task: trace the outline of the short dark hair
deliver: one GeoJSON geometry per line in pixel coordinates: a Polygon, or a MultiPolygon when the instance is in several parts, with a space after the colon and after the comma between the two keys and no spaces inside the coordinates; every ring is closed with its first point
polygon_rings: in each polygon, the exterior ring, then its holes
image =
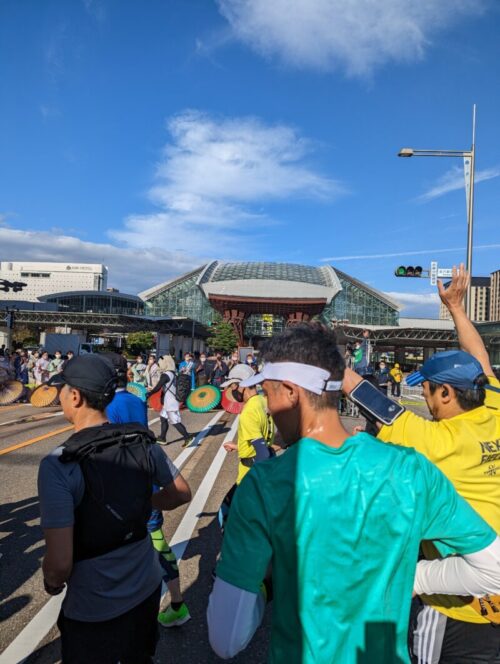
{"type": "MultiPolygon", "coordinates": [[[[489,384],[489,378],[482,372],[474,381],[477,387],[474,389],[464,389],[453,386],[459,406],[465,411],[469,411],[484,405],[486,396],[485,385],[489,384]]],[[[429,380],[429,390],[431,394],[434,394],[438,388],[442,386],[429,380]]]]}
{"type": "MultiPolygon", "coordinates": [[[[345,363],[338,349],[335,331],[317,322],[297,324],[286,329],[280,334],[273,337],[264,344],[262,351],[263,362],[294,362],[316,366],[330,372],[330,381],[342,381],[344,376],[345,363]]],[[[326,408],[336,409],[339,401],[340,392],[324,392],[321,396],[308,391],[309,399],[314,408],[318,410],[326,408]]]]}
{"type": "MultiPolygon", "coordinates": [[[[77,389],[84,400],[88,408],[101,412],[104,412],[106,408],[111,402],[114,398],[115,392],[113,389],[111,392],[106,395],[101,392],[94,392],[76,387],[72,389],[77,389]]],[[[71,388],[73,386],[67,385],[71,388]]]]}

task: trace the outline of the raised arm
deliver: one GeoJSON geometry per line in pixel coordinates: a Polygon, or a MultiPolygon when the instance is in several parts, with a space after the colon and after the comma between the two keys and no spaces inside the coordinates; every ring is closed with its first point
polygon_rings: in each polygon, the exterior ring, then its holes
{"type": "Polygon", "coordinates": [[[480,363],[486,376],[494,376],[487,350],[481,337],[472,323],[467,316],[463,302],[464,297],[470,278],[462,262],[458,270],[454,265],[451,283],[446,289],[444,286],[442,280],[438,280],[438,291],[441,300],[451,314],[457,333],[459,342],[461,349],[473,355],[480,363]]]}

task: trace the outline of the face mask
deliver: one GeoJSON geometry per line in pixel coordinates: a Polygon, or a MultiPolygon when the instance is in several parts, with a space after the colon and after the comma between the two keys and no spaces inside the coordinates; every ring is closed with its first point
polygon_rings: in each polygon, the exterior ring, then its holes
{"type": "Polygon", "coordinates": [[[241,403],[244,401],[243,395],[244,394],[240,392],[236,386],[234,389],[233,387],[232,394],[233,398],[236,402],[241,403]]]}
{"type": "Polygon", "coordinates": [[[58,359],[62,358],[61,357],[61,355],[59,354],[55,354],[55,358],[58,359]]]}

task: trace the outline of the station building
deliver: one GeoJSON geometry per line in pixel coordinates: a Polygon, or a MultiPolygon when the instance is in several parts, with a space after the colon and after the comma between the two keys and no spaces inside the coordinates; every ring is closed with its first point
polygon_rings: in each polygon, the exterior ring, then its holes
{"type": "Polygon", "coordinates": [[[55,304],[58,311],[65,312],[77,312],[95,314],[103,314],[132,315],[139,316],[144,314],[144,303],[141,298],[135,295],[125,294],[111,289],[107,291],[98,291],[88,290],[53,293],[39,298],[40,302],[55,304]]]}
{"type": "Polygon", "coordinates": [[[218,314],[233,325],[241,345],[247,343],[258,346],[259,339],[271,336],[281,331],[288,325],[318,317],[329,325],[344,322],[355,325],[398,326],[399,308],[397,303],[384,294],[330,266],[314,267],[288,263],[250,262],[225,262],[216,260],[178,278],[155,286],[139,294],[146,304],[146,314],[153,316],[177,316],[189,318],[207,326],[211,325],[218,314]]]}

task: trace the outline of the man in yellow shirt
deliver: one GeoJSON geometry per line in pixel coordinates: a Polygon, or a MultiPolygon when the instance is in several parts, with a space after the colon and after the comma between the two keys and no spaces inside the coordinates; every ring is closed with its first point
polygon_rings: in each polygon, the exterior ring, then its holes
{"type": "Polygon", "coordinates": [[[274,455],[273,445],[275,438],[275,429],[274,422],[267,411],[267,402],[265,397],[257,392],[257,387],[245,388],[239,387],[240,382],[254,375],[254,371],[249,365],[237,364],[230,372],[227,380],[222,384],[221,388],[228,388],[232,386],[232,395],[235,400],[245,404],[239,416],[237,438],[237,443],[231,442],[223,444],[227,452],[238,452],[239,462],[236,482],[225,496],[219,512],[219,521],[222,531],[227,519],[231,503],[236,489],[255,462],[267,459],[274,455]]]}
{"type": "Polygon", "coordinates": [[[224,446],[227,452],[237,450],[239,459],[238,472],[236,486],[240,483],[255,462],[268,458],[273,455],[272,446],[275,435],[274,422],[267,412],[267,405],[265,397],[257,392],[255,387],[240,388],[237,384],[233,390],[233,396],[245,404],[239,417],[237,439],[237,443],[226,443],[224,446]]]}
{"type": "MultiPolygon", "coordinates": [[[[469,278],[462,264],[457,272],[454,268],[452,281],[447,290],[439,282],[439,295],[453,317],[461,350],[435,354],[420,370],[407,377],[408,385],[423,384],[423,395],[434,420],[430,421],[406,410],[391,426],[382,426],[377,437],[381,440],[415,448],[435,464],[450,480],[457,490],[494,529],[500,530],[500,384],[494,375],[484,343],[465,313],[463,299],[469,278]]],[[[412,661],[419,664],[451,664],[489,662],[500,663],[500,598],[488,596],[480,601],[449,595],[419,597],[414,602],[410,641],[412,661]]],[[[448,553],[437,545],[423,541],[422,550],[426,558],[431,559],[448,553]]],[[[350,373],[344,381],[344,390],[349,393],[361,379],[350,373]]]]}
{"type": "Polygon", "coordinates": [[[400,368],[399,363],[395,363],[393,368],[390,370],[391,390],[391,396],[399,398],[401,395],[401,385],[403,378],[403,374],[400,368]]]}

